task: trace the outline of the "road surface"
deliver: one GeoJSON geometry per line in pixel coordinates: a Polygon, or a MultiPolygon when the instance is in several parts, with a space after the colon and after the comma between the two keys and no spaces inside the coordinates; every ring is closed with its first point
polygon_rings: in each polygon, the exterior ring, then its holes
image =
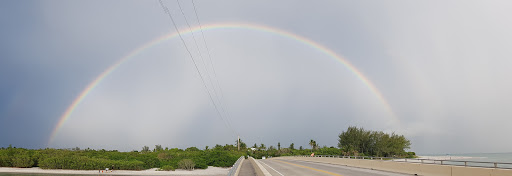
{"type": "Polygon", "coordinates": [[[251,163],[250,160],[246,160],[248,159],[244,160],[241,164],[241,166],[239,175],[242,176],[256,176],[256,172],[255,169],[251,163]]]}
{"type": "Polygon", "coordinates": [[[299,176],[303,175],[328,176],[410,176],[410,174],[403,174],[390,172],[359,168],[337,165],[320,163],[304,161],[291,160],[280,158],[273,158],[275,159],[256,160],[273,176],[299,176]]]}

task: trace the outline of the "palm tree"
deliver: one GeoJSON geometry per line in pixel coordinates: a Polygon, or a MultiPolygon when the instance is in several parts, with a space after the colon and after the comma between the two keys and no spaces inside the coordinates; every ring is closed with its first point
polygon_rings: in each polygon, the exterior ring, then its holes
{"type": "Polygon", "coordinates": [[[316,140],[315,142],[312,138],[309,143],[310,146],[311,144],[311,151],[313,152],[314,147],[316,146],[316,140]]]}

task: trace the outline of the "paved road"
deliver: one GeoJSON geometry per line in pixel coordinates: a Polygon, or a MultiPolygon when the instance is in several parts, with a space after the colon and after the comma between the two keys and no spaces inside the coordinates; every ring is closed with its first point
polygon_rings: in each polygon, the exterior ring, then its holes
{"type": "Polygon", "coordinates": [[[250,161],[246,159],[247,160],[245,160],[240,164],[242,164],[241,166],[239,175],[242,176],[256,176],[256,172],[254,167],[252,165],[250,161]]]}
{"type": "Polygon", "coordinates": [[[366,169],[343,166],[330,164],[318,163],[305,161],[301,161],[282,159],[267,159],[265,160],[256,160],[273,176],[298,176],[305,175],[328,176],[411,176],[408,174],[403,174],[381,171],[366,169]]]}

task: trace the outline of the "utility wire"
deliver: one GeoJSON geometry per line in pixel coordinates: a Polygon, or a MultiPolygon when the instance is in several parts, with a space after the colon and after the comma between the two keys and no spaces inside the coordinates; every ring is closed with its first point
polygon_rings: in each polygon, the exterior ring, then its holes
{"type": "Polygon", "coordinates": [[[196,39],[193,31],[192,30],[191,26],[188,21],[186,16],[180,3],[179,0],[176,0],[177,3],[179,8],[180,8],[181,13],[183,16],[186,23],[188,27],[191,32],[191,34],[197,49],[197,51],[202,61],[204,66],[205,66],[206,74],[208,77],[210,81],[210,85],[211,85],[214,91],[213,91],[216,97],[217,96],[218,98],[217,92],[214,85],[213,86],[213,82],[209,73],[207,65],[204,59],[202,54],[201,53],[198,43],[196,39]]]}
{"type": "MultiPolygon", "coordinates": [[[[194,33],[190,24],[179,1],[180,0],[176,0],[177,4],[180,9],[182,15],[190,31],[200,57],[205,68],[206,74],[208,78],[210,84],[213,90],[214,96],[217,100],[222,111],[225,115],[225,117],[227,120],[228,125],[232,127],[232,118],[231,120],[230,115],[226,109],[224,108],[223,101],[223,97],[219,98],[218,92],[214,84],[208,68],[208,64],[205,61],[202,54],[201,53],[200,48],[196,39],[194,33]]],[[[195,4],[193,4],[194,8],[194,12],[195,12],[198,23],[200,26],[199,17],[198,19],[197,11],[195,7],[195,4]]],[[[215,71],[211,57],[208,58],[210,58],[211,69],[215,71]]],[[[220,89],[222,88],[221,87],[217,78],[215,76],[215,79],[219,88],[220,89]]],[[[205,42],[205,46],[207,49],[206,41],[205,39],[204,41],[204,33],[203,36],[203,41],[205,42]]],[[[202,28],[200,25],[201,32],[202,32],[202,28]]],[[[209,55],[210,56],[208,49],[207,50],[209,55]]]]}
{"type": "Polygon", "coordinates": [[[236,134],[232,128],[227,124],[219,110],[219,109],[213,98],[201,73],[198,67],[196,62],[193,57],[192,53],[191,53],[177,26],[172,15],[169,10],[162,1],[163,0],[159,0],[159,2],[166,15],[167,13],[172,22],[176,31],[177,31],[179,37],[183,43],[200,77],[208,95],[215,108],[217,113],[226,126],[228,128],[235,134],[236,134]]]}
{"type": "MultiPolygon", "coordinates": [[[[204,66],[205,67],[206,75],[213,90],[213,95],[217,100],[222,111],[225,115],[227,122],[231,127],[232,125],[232,121],[229,116],[223,105],[222,100],[219,96],[217,92],[218,92],[213,82],[214,82],[210,74],[210,72],[208,68],[208,65],[205,60],[202,54],[201,53],[200,48],[196,39],[194,33],[190,24],[179,1],[180,0],[176,0],[177,3],[183,17],[190,31],[198,52],[204,66]]],[[[214,70],[213,64],[212,66],[211,64],[212,69],[214,70]]],[[[210,58],[210,63],[212,64],[211,59],[210,58]]],[[[196,11],[197,12],[195,8],[194,7],[195,13],[196,11]]],[[[216,80],[218,84],[218,79],[216,79],[216,80]]],[[[196,17],[197,17],[197,13],[196,12],[196,17]]],[[[198,19],[198,23],[200,24],[199,21],[198,19]]]]}
{"type": "MultiPolygon", "coordinates": [[[[216,71],[213,65],[212,59],[209,47],[208,46],[205,37],[198,15],[197,10],[195,5],[194,0],[192,0],[192,2],[197,21],[199,25],[202,36],[203,41],[206,49],[207,51],[208,56],[210,63],[211,64],[214,75],[214,77],[217,77],[216,71]]],[[[221,89],[220,85],[218,81],[216,78],[219,89],[221,89]]]]}
{"type": "MultiPolygon", "coordinates": [[[[216,71],[213,63],[209,47],[208,46],[205,37],[198,15],[196,6],[194,2],[194,0],[192,0],[192,2],[197,21],[199,25],[205,47],[206,48],[210,64],[212,68],[214,77],[216,81],[219,91],[220,96],[219,101],[222,102],[224,98],[223,91],[223,90],[217,77],[216,71]]],[[[224,108],[224,107],[221,102],[221,107],[224,113],[227,114],[228,120],[231,120],[231,114],[227,111],[224,108]]],[[[227,110],[227,107],[226,108],[227,110]]]]}

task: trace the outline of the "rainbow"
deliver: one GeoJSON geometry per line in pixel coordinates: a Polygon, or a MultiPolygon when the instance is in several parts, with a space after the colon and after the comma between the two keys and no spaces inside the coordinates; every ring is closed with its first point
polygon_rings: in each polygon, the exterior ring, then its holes
{"type": "MultiPolygon", "coordinates": [[[[262,25],[242,23],[221,23],[217,24],[202,25],[202,30],[233,29],[242,29],[263,32],[287,38],[309,46],[335,59],[345,66],[350,71],[380,100],[393,119],[394,123],[399,123],[399,119],[397,118],[390,105],[372,82],[366,77],[353,65],[348,61],[328,48],[320,44],[302,36],[297,35],[287,31],[262,25]]],[[[178,32],[173,32],[157,38],[133,50],[120,59],[104,71],[91,82],[87,86],[74,100],[62,115],[52,132],[48,144],[51,144],[60,129],[73,112],[94,88],[106,77],[113,72],[124,63],[145,50],[162,43],[165,41],[178,37],[178,32]]],[[[200,26],[185,30],[179,32],[183,35],[193,33],[201,30],[200,26]]]]}

